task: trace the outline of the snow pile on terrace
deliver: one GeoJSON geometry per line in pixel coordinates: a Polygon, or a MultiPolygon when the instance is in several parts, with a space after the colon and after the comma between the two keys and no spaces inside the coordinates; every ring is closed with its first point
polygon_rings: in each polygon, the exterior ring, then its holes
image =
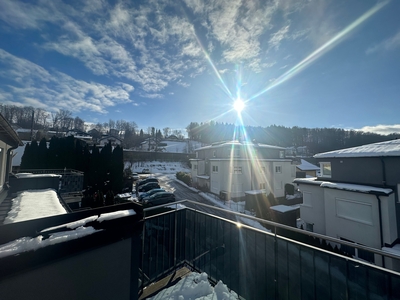
{"type": "Polygon", "coordinates": [[[226,285],[220,280],[215,287],[212,287],[208,280],[208,275],[205,273],[192,273],[187,276],[181,279],[177,284],[173,286],[163,290],[153,297],[148,298],[154,300],[182,300],[189,299],[193,300],[197,299],[208,300],[220,300],[239,299],[238,295],[233,291],[229,291],[226,285]]]}
{"type": "Polygon", "coordinates": [[[12,223],[35,219],[45,217],[63,214],[68,213],[65,209],[61,204],[56,193],[53,189],[46,189],[42,190],[31,190],[20,192],[16,198],[12,199],[12,206],[10,211],[5,219],[4,224],[12,223]]]}
{"type": "Polygon", "coordinates": [[[72,231],[68,231],[58,232],[51,235],[45,240],[42,235],[40,235],[34,238],[27,237],[23,237],[13,241],[6,244],[0,245],[0,258],[18,254],[29,251],[35,251],[41,248],[76,239],[92,234],[101,230],[96,230],[92,227],[79,227],[72,231]]]}
{"type": "Polygon", "coordinates": [[[96,230],[91,226],[85,227],[86,224],[96,221],[100,223],[104,221],[112,220],[129,216],[136,215],[136,212],[132,209],[124,210],[101,214],[98,216],[96,215],[72,222],[63,224],[56,226],[43,229],[40,233],[45,234],[57,230],[64,230],[62,231],[51,233],[48,238],[44,238],[43,235],[39,235],[33,238],[29,237],[22,237],[0,246],[0,259],[8,256],[15,255],[30,251],[35,251],[41,248],[81,238],[97,232],[102,231],[102,229],[96,230]],[[74,230],[67,230],[72,229],[74,230]]]}
{"type": "Polygon", "coordinates": [[[392,156],[400,156],[400,138],[395,140],[387,141],[364,145],[362,146],[349,148],[321,153],[314,155],[315,158],[333,158],[338,157],[336,158],[345,157],[369,157],[392,156]]]}

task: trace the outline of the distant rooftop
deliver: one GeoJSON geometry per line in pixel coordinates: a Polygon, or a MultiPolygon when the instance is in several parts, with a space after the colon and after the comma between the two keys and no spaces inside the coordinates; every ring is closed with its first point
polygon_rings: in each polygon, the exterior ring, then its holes
{"type": "Polygon", "coordinates": [[[320,167],[316,166],[317,165],[312,164],[307,161],[303,159],[301,159],[301,164],[295,166],[302,171],[307,171],[320,170],[320,167]]]}
{"type": "Polygon", "coordinates": [[[265,148],[276,149],[285,150],[285,148],[271,145],[248,142],[230,141],[226,141],[224,142],[220,142],[214,143],[211,145],[195,149],[196,151],[199,150],[207,149],[218,148],[226,146],[244,146],[248,147],[265,148]]]}
{"type": "Polygon", "coordinates": [[[338,150],[321,153],[314,155],[314,158],[334,158],[357,157],[370,157],[393,156],[400,156],[400,139],[396,139],[388,141],[381,142],[355,147],[338,150]]]}

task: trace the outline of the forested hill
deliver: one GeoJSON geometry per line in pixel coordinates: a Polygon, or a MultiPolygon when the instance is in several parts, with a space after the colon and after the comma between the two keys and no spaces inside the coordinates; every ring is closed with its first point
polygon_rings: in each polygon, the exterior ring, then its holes
{"type": "MultiPolygon", "coordinates": [[[[245,126],[244,130],[247,140],[273,145],[285,147],[292,147],[307,146],[310,154],[312,154],[367,144],[399,138],[400,134],[380,135],[380,134],[351,130],[347,130],[335,128],[312,128],[288,127],[272,125],[267,127],[261,127],[245,126]]],[[[235,133],[235,125],[212,122],[201,124],[193,122],[187,126],[187,129],[189,138],[195,140],[208,144],[215,142],[226,140],[232,140],[235,133]]]]}

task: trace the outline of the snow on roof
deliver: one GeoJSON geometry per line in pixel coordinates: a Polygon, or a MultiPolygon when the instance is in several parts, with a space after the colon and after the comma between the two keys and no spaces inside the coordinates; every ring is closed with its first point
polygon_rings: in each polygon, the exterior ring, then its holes
{"type": "Polygon", "coordinates": [[[315,158],[324,158],[359,157],[369,157],[392,156],[400,156],[400,139],[396,139],[388,141],[381,142],[355,147],[338,150],[321,153],[314,155],[315,158]]]}
{"type": "Polygon", "coordinates": [[[14,175],[18,178],[29,178],[46,177],[62,177],[62,175],[56,174],[41,174],[25,173],[18,173],[14,175]]]}
{"type": "Polygon", "coordinates": [[[300,206],[298,205],[291,206],[283,205],[277,205],[275,206],[271,206],[270,209],[271,209],[278,212],[285,213],[287,212],[296,210],[300,208],[300,206]]]}
{"type": "Polygon", "coordinates": [[[377,187],[362,185],[351,184],[341,183],[324,182],[319,186],[329,188],[345,190],[358,192],[365,193],[379,193],[387,195],[391,194],[394,191],[391,189],[377,188],[377,187]]]}
{"type": "Polygon", "coordinates": [[[46,189],[44,190],[31,190],[20,192],[16,198],[12,199],[12,207],[4,221],[4,224],[12,223],[35,219],[50,216],[64,214],[68,212],[65,209],[61,204],[55,191],[51,189],[46,189]]]}
{"type": "Polygon", "coordinates": [[[293,181],[293,182],[298,184],[301,183],[306,184],[321,185],[324,181],[317,180],[317,177],[307,177],[305,178],[295,178],[293,181]]]}
{"type": "Polygon", "coordinates": [[[197,178],[206,179],[207,181],[210,177],[211,176],[203,175],[197,175],[197,178]]]}
{"type": "Polygon", "coordinates": [[[249,147],[264,148],[277,149],[281,150],[285,150],[285,148],[271,145],[264,144],[260,144],[248,142],[230,141],[228,142],[224,142],[212,145],[210,145],[195,149],[196,151],[206,149],[210,149],[223,147],[228,146],[242,146],[249,147]]]}
{"type": "Polygon", "coordinates": [[[266,194],[266,190],[262,190],[264,189],[260,190],[253,190],[245,191],[245,194],[254,195],[262,194],[266,194]]]}
{"type": "Polygon", "coordinates": [[[308,184],[317,185],[321,187],[336,189],[351,191],[363,193],[370,193],[374,194],[375,193],[387,195],[393,193],[393,189],[388,189],[371,186],[354,184],[342,183],[337,183],[325,181],[320,181],[315,177],[313,178],[297,178],[292,182],[299,184],[308,184]]]}
{"type": "Polygon", "coordinates": [[[301,164],[295,166],[302,171],[309,171],[316,170],[320,170],[320,168],[319,167],[315,165],[310,163],[307,161],[303,159],[301,159],[301,164]]]}

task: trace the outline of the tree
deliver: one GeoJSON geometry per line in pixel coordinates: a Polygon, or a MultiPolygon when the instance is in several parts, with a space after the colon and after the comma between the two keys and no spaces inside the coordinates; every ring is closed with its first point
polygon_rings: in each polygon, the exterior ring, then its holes
{"type": "Polygon", "coordinates": [[[75,117],[74,122],[74,129],[77,130],[84,131],[84,122],[81,118],[77,117],[75,117]]]}
{"type": "Polygon", "coordinates": [[[122,191],[123,183],[123,171],[124,167],[123,162],[123,150],[118,144],[114,149],[112,153],[111,162],[111,173],[110,171],[111,177],[110,175],[111,181],[111,186],[114,193],[119,193],[122,191]]]}
{"type": "Polygon", "coordinates": [[[172,130],[168,127],[164,127],[166,128],[163,128],[163,133],[165,138],[166,138],[170,135],[171,131],[172,130]]]}

